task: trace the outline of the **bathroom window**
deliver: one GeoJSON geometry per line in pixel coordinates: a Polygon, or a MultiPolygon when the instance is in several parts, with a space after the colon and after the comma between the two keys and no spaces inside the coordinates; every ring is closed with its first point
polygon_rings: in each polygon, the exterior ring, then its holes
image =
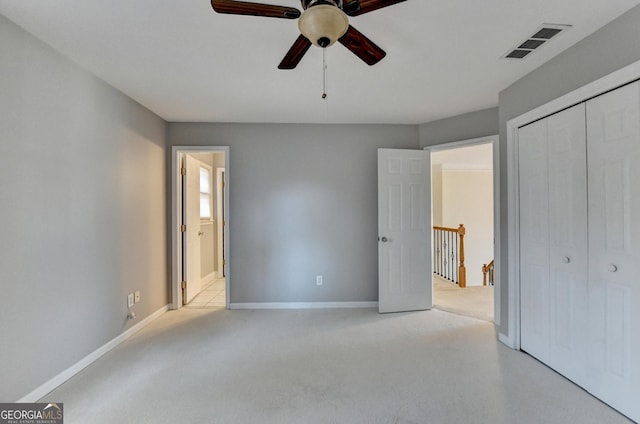
{"type": "Polygon", "coordinates": [[[204,167],[200,167],[200,218],[204,220],[212,220],[212,193],[211,174],[211,170],[204,167]]]}

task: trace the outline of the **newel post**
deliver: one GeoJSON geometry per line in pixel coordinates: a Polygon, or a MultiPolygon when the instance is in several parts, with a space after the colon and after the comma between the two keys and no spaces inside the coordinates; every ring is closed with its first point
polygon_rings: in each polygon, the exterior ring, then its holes
{"type": "Polygon", "coordinates": [[[460,224],[457,231],[459,236],[459,272],[458,274],[459,278],[459,282],[458,284],[460,288],[466,288],[466,268],[464,262],[465,258],[464,253],[464,238],[466,231],[464,225],[460,224]]]}

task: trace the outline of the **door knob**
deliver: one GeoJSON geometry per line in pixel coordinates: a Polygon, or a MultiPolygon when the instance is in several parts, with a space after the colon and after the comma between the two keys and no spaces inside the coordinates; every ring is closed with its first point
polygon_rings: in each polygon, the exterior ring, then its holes
{"type": "Polygon", "coordinates": [[[566,264],[570,263],[571,260],[570,257],[564,257],[563,259],[564,263],[568,263],[566,264]]]}
{"type": "Polygon", "coordinates": [[[617,272],[618,268],[615,264],[610,264],[608,267],[608,271],[611,272],[617,272]]]}
{"type": "Polygon", "coordinates": [[[204,234],[204,232],[200,231],[198,232],[198,236],[200,236],[204,234]]]}
{"type": "Polygon", "coordinates": [[[384,236],[380,238],[380,241],[384,243],[388,242],[388,238],[384,236]]]}

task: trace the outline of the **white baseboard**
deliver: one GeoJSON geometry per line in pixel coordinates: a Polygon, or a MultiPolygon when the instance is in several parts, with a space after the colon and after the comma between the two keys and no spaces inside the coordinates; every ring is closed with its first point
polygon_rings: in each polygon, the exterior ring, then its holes
{"type": "Polygon", "coordinates": [[[121,343],[125,341],[151,322],[169,310],[169,305],[166,305],[153,313],[149,316],[116,337],[91,353],[70,367],[60,373],[31,392],[18,400],[17,403],[30,403],[35,402],[68,380],[121,343]]]}
{"type": "Polygon", "coordinates": [[[201,285],[204,285],[217,279],[215,271],[202,278],[201,279],[201,285]]]}
{"type": "Polygon", "coordinates": [[[364,301],[362,302],[295,302],[273,303],[231,303],[229,308],[238,310],[243,309],[325,309],[348,308],[378,308],[378,301],[364,301]]]}

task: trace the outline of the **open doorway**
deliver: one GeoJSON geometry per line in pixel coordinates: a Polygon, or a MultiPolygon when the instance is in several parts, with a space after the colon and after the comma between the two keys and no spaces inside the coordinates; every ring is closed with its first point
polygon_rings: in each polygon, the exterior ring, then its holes
{"type": "Polygon", "coordinates": [[[495,209],[496,201],[494,194],[497,179],[493,161],[496,156],[497,138],[490,137],[431,147],[432,180],[433,254],[433,286],[434,308],[489,321],[495,320],[497,306],[494,267],[497,213],[495,209]]]}
{"type": "Polygon", "coordinates": [[[228,178],[227,174],[229,153],[227,147],[173,147],[172,152],[172,189],[173,229],[172,233],[173,273],[173,310],[181,307],[221,309],[229,307],[229,292],[228,251],[229,242],[228,229],[228,178]]]}

